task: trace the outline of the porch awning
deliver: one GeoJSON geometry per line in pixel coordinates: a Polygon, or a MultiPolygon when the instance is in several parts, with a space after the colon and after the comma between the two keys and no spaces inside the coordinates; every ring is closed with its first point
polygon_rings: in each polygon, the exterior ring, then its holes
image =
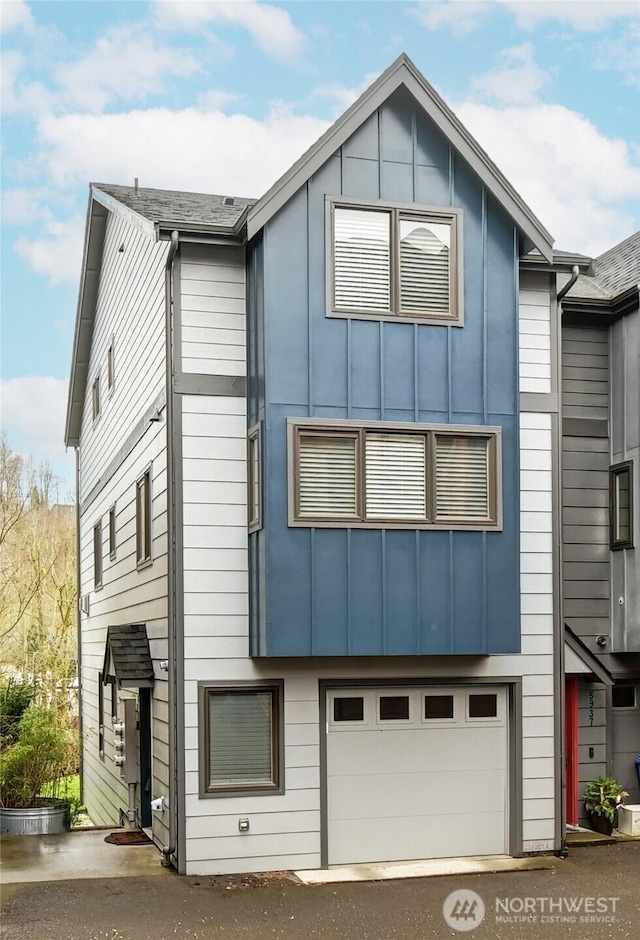
{"type": "Polygon", "coordinates": [[[103,669],[103,682],[113,679],[119,688],[129,688],[152,687],[154,679],[154,674],[147,633],[145,624],[127,624],[129,625],[108,626],[103,669]]]}
{"type": "Polygon", "coordinates": [[[606,685],[610,686],[614,684],[614,679],[612,675],[595,654],[591,652],[583,641],[573,631],[565,622],[565,674],[582,675],[589,675],[606,685]]]}

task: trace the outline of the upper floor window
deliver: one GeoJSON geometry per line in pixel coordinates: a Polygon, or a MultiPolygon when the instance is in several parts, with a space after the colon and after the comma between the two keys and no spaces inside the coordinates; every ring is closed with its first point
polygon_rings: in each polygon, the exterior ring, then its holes
{"type": "Polygon", "coordinates": [[[109,346],[107,352],[107,387],[109,394],[113,390],[115,378],[114,344],[113,340],[109,346]]]}
{"type": "Polygon", "coordinates": [[[115,504],[110,507],[108,517],[108,530],[109,552],[110,560],[115,560],[116,556],[116,507],[115,504]]]}
{"type": "Polygon", "coordinates": [[[610,467],[610,547],[614,549],[631,548],[633,544],[633,467],[631,460],[610,467]]]}
{"type": "Polygon", "coordinates": [[[342,204],[332,205],[332,285],[331,314],[335,316],[406,318],[462,325],[461,238],[462,217],[461,210],[420,209],[415,207],[342,204]]]}
{"type": "Polygon", "coordinates": [[[148,468],[143,475],[136,481],[136,559],[139,567],[150,563],[152,559],[151,550],[151,515],[152,511],[151,488],[151,472],[148,468]]]}
{"type": "Polygon", "coordinates": [[[102,520],[100,520],[94,525],[93,534],[93,551],[94,573],[94,588],[101,588],[103,580],[103,566],[102,543],[102,520]]]}
{"type": "Polygon", "coordinates": [[[100,413],[101,402],[100,393],[100,376],[98,375],[94,380],[92,387],[92,420],[95,422],[100,413]]]}
{"type": "Polygon", "coordinates": [[[382,422],[364,427],[348,422],[302,424],[291,421],[292,475],[290,525],[366,527],[501,529],[500,492],[500,428],[475,429],[418,425],[395,427],[382,422]]]}
{"type": "Polygon", "coordinates": [[[261,444],[260,427],[256,426],[249,432],[248,441],[248,522],[249,532],[254,531],[261,528],[261,444]]]}

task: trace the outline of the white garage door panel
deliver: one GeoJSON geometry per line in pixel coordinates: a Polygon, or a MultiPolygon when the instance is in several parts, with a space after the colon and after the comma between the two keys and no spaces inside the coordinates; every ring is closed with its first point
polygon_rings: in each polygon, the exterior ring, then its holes
{"type": "Polygon", "coordinates": [[[336,758],[329,766],[329,776],[343,776],[345,767],[351,767],[355,748],[357,754],[357,773],[366,775],[378,772],[380,768],[380,756],[383,752],[386,765],[405,772],[420,772],[426,769],[432,772],[445,771],[453,766],[458,770],[490,769],[504,766],[504,725],[487,727],[473,726],[466,728],[424,728],[405,730],[398,729],[380,731],[344,732],[331,734],[332,755],[336,758]],[[480,737],[483,743],[480,749],[477,742],[480,737]]]}
{"type": "Polygon", "coordinates": [[[508,761],[506,691],[504,687],[431,687],[427,690],[419,688],[385,689],[342,689],[329,692],[327,740],[327,802],[328,858],[330,864],[395,861],[422,858],[499,854],[507,852],[508,761]],[[452,696],[455,704],[453,718],[430,721],[424,719],[424,695],[452,696]],[[410,697],[409,719],[405,721],[380,721],[380,698],[387,696],[410,697]],[[497,695],[497,714],[495,718],[469,718],[469,695],[497,695]],[[363,699],[362,721],[338,721],[343,703],[334,714],[333,700],[344,696],[363,699]]]}
{"type": "Polygon", "coordinates": [[[407,817],[378,820],[374,827],[369,819],[353,820],[336,827],[332,851],[338,863],[354,863],[375,861],[397,861],[411,859],[498,854],[504,853],[504,839],[502,834],[503,818],[501,813],[472,814],[452,825],[451,814],[445,810],[440,817],[421,818],[407,817]],[[378,858],[379,848],[384,845],[384,858],[378,858]]]}
{"type": "Polygon", "coordinates": [[[421,816],[441,816],[445,804],[447,813],[476,812],[478,794],[491,794],[491,799],[504,802],[505,781],[503,770],[491,770],[474,773],[472,790],[466,774],[452,772],[433,774],[397,774],[389,773],[369,775],[364,785],[361,776],[341,777],[336,786],[329,787],[328,800],[329,818],[336,820],[381,818],[406,815],[408,806],[413,814],[421,816]]]}

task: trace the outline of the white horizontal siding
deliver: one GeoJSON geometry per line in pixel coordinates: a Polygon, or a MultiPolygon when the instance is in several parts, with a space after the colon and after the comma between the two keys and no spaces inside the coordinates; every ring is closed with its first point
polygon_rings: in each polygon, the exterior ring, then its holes
{"type": "Polygon", "coordinates": [[[522,274],[520,285],[519,312],[519,371],[521,392],[547,393],[551,391],[551,373],[550,298],[549,279],[548,275],[522,274]]]}
{"type": "Polygon", "coordinates": [[[245,271],[244,250],[239,248],[207,248],[187,245],[183,247],[180,268],[181,302],[181,351],[183,371],[192,373],[242,376],[246,375],[245,354],[245,271]]]}

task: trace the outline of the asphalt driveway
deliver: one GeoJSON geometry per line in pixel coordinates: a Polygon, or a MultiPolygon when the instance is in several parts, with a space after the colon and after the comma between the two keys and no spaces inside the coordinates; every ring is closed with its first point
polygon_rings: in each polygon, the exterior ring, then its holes
{"type": "Polygon", "coordinates": [[[238,877],[136,877],[50,882],[9,886],[3,896],[2,940],[202,940],[263,940],[418,940],[467,936],[476,939],[553,938],[579,940],[637,939],[640,931],[640,841],[575,849],[552,870],[424,878],[380,882],[303,886],[282,875],[238,877]],[[443,918],[443,904],[448,915],[453,928],[443,918]],[[450,900],[451,892],[467,892],[450,900]]]}

